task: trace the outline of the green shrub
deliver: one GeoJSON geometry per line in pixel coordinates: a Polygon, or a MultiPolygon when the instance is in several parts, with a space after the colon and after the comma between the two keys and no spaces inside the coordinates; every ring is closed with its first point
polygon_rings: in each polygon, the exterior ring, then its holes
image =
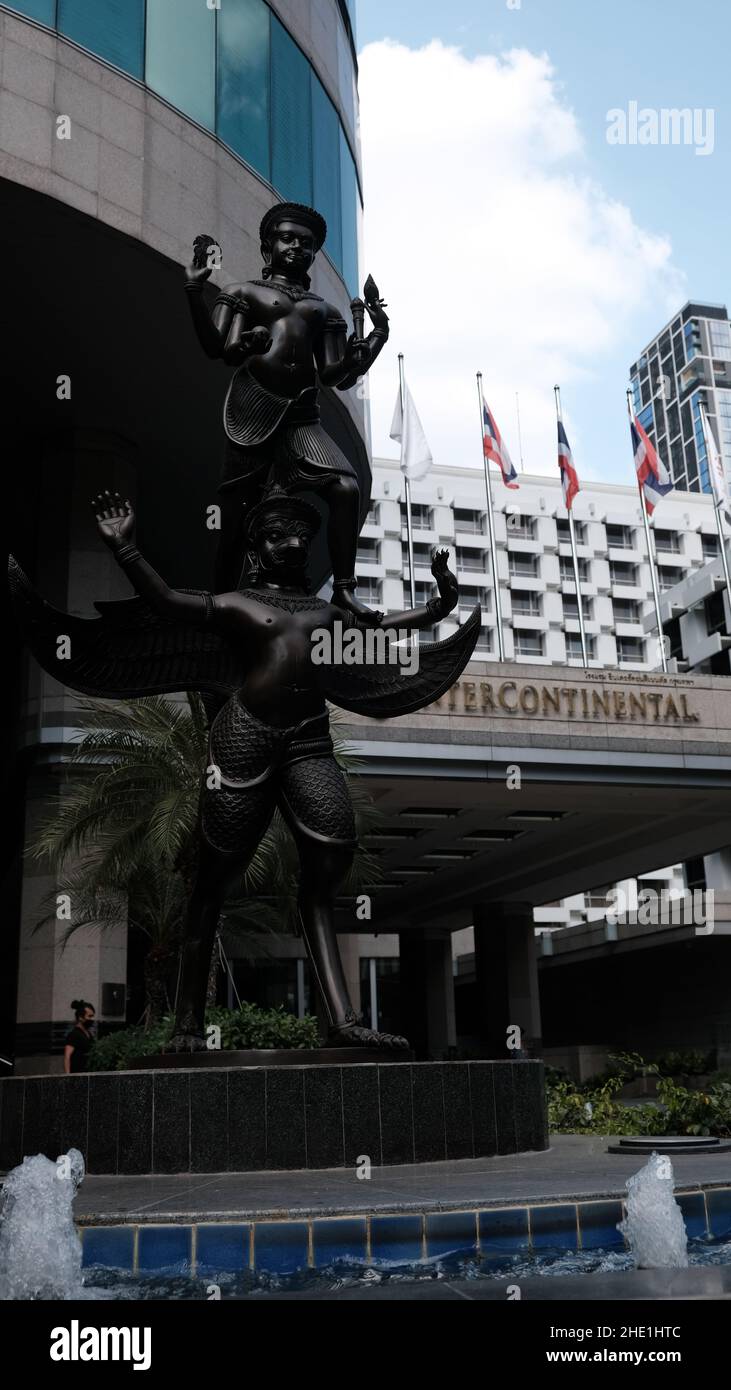
{"type": "MultiPolygon", "coordinates": [[[[291,1049],[316,1048],[320,1042],[317,1019],[309,1015],[299,1019],[282,1008],[264,1009],[244,1002],[239,1009],[214,1008],[207,1011],[206,1024],[217,1024],[221,1029],[221,1050],[286,1048],[291,1049]]],[[[132,1058],[159,1053],[172,1035],[174,1019],[169,1014],[158,1024],[147,1030],[140,1026],[121,1029],[95,1042],[90,1053],[89,1068],[95,1071],[126,1070],[132,1058]]]]}
{"type": "MultiPolygon", "coordinates": [[[[589,1088],[553,1073],[547,1080],[548,1125],[553,1132],[610,1135],[709,1135],[723,1137],[731,1137],[731,1080],[721,1079],[708,1086],[706,1091],[688,1090],[669,1077],[659,1077],[657,1102],[629,1106],[615,1098],[628,1076],[618,1068],[618,1073],[589,1088]]],[[[658,1068],[653,1064],[643,1064],[640,1058],[640,1068],[656,1075],[658,1068]]],[[[633,1056],[627,1058],[627,1066],[636,1064],[633,1056]]]]}
{"type": "Polygon", "coordinates": [[[713,1053],[705,1052],[695,1049],[681,1051],[669,1051],[659,1056],[656,1061],[659,1073],[665,1077],[672,1077],[686,1075],[699,1075],[709,1072],[713,1064],[713,1053]]]}

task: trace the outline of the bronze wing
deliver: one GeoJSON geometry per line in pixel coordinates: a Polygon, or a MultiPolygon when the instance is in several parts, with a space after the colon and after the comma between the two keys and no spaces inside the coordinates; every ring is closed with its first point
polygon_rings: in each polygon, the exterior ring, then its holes
{"type": "Polygon", "coordinates": [[[390,661],[367,665],[333,665],[327,672],[324,694],[331,703],[344,709],[375,718],[389,718],[410,713],[428,706],[445,694],[458,678],[469,661],[480,633],[481,609],[476,605],[465,623],[450,637],[435,643],[419,643],[418,669],[412,674],[406,674],[401,664],[390,661]]]}
{"type": "Polygon", "coordinates": [[[12,555],[9,561],[9,582],[14,608],[25,640],[43,669],[65,685],[88,696],[123,699],[190,690],[227,697],[244,683],[244,658],[235,646],[213,631],[161,618],[140,598],[95,604],[100,616],[89,620],[60,612],[42,598],[12,555]],[[65,646],[58,643],[63,636],[69,640],[65,646]],[[68,650],[68,655],[61,659],[58,653],[68,650]]]}

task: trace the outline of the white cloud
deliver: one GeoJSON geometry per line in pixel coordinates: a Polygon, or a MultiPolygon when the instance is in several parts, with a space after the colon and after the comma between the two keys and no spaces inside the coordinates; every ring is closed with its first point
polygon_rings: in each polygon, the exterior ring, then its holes
{"type": "MultiPolygon", "coordinates": [[[[486,395],[518,465],[515,395],[519,391],[526,468],[540,473],[556,470],[553,382],[562,384],[567,425],[572,423],[571,399],[621,351],[624,372],[639,343],[629,332],[640,310],[652,306],[661,324],[682,301],[685,286],[671,263],[670,241],[638,226],[630,210],[612,198],[589,173],[579,123],[568,105],[548,58],[520,50],[471,58],[436,41],[417,51],[389,40],[368,45],[360,55],[361,125],[366,206],[365,271],[372,271],[389,306],[393,334],[370,378],[374,454],[394,455],[388,433],[397,385],[397,352],[404,351],[409,382],[438,464],[480,462],[475,371],[483,370],[486,395]]],[[[625,379],[616,381],[619,411],[625,379]]],[[[575,455],[582,441],[578,432],[572,439],[575,455]]],[[[587,461],[584,476],[596,471],[587,461]]]]}

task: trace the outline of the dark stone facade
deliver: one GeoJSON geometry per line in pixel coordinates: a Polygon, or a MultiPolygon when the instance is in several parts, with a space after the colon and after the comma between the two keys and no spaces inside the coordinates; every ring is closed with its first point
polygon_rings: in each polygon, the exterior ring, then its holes
{"type": "Polygon", "coordinates": [[[0,1080],[0,1171],[21,1163],[23,1156],[41,1152],[53,1159],[73,1146],[82,1151],[90,1174],[198,1173],[287,1169],[350,1168],[366,1155],[374,1166],[426,1162],[542,1150],[548,1147],[543,1064],[538,1061],[475,1062],[375,1063],[371,1065],[255,1067],[95,1073],[79,1076],[18,1077],[0,1080]]]}

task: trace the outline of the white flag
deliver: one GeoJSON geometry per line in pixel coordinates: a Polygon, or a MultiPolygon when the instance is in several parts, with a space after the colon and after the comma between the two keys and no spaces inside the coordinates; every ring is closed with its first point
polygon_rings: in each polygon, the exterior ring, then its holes
{"type": "Polygon", "coordinates": [[[433,458],[419,417],[408,387],[404,383],[405,411],[402,410],[401,393],[398,393],[389,437],[401,443],[401,469],[408,481],[418,481],[424,478],[432,466],[433,458]]]}
{"type": "Polygon", "coordinates": [[[702,404],[700,408],[701,413],[702,427],[706,448],[708,467],[714,499],[723,512],[727,520],[731,522],[731,496],[722,458],[717,448],[714,435],[706,415],[705,409],[702,404]]]}

